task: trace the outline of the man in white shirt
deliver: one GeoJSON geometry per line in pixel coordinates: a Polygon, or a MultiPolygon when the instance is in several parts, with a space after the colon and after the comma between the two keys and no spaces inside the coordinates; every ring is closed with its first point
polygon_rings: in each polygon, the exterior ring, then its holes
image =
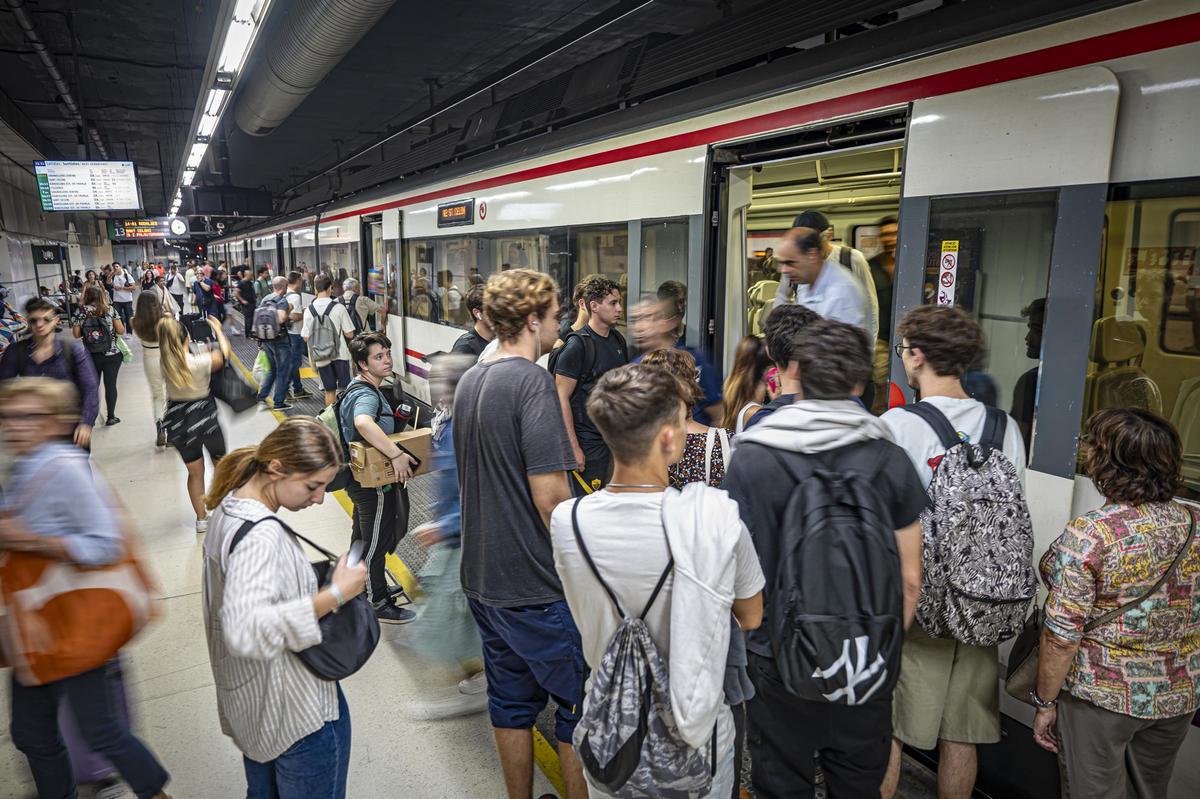
{"type": "MultiPolygon", "coordinates": [[[[824,254],[821,232],[812,228],[796,227],[786,234],[777,251],[776,258],[781,276],[781,292],[784,286],[796,286],[795,303],[809,308],[825,319],[843,322],[859,327],[872,336],[870,307],[865,294],[853,275],[837,262],[827,260],[824,254]]],[[[776,304],[787,304],[786,298],[776,304]]]]}
{"type": "Polygon", "coordinates": [[[670,673],[671,711],[682,739],[704,752],[716,728],[716,771],[709,796],[720,799],[731,795],[736,779],[733,714],[724,702],[724,676],[730,631],[730,610],[743,629],[754,629],[761,623],[764,577],[748,531],[726,491],[692,483],[682,492],[668,488],[667,466],[681,458],[687,436],[684,388],[675,377],[651,366],[627,365],[606,372],[589,395],[587,409],[613,455],[613,479],[602,491],[560,504],[552,513],[551,534],[556,570],[582,639],[585,659],[595,671],[622,619],[604,587],[608,586],[626,614],[641,613],[659,580],[669,568],[662,589],[644,617],[651,637],[670,673]]]}
{"type": "Polygon", "coordinates": [[[166,280],[167,289],[173,299],[179,314],[184,313],[184,295],[186,287],[185,280],[179,269],[178,265],[172,265],[166,280]]]}
{"type": "MultiPolygon", "coordinates": [[[[998,647],[973,646],[950,638],[931,638],[916,624],[908,630],[903,648],[902,667],[893,702],[893,744],[888,771],[881,792],[886,799],[893,796],[899,780],[901,750],[905,743],[924,750],[938,747],[938,796],[967,798],[972,793],[977,770],[976,746],[1000,741],[998,697],[998,647]]],[[[929,403],[944,415],[962,440],[978,442],[984,433],[986,406],[968,396],[960,382],[983,348],[983,334],[977,322],[960,307],[922,305],[908,312],[897,327],[897,354],[901,359],[910,385],[918,392],[922,403],[929,403]]],[[[881,416],[896,444],[906,451],[923,485],[928,486],[946,450],[936,432],[924,419],[899,407],[881,416]]],[[[1019,426],[1009,417],[1003,441],[1003,451],[1024,483],[1025,449],[1019,426]]]]}
{"type": "Polygon", "coordinates": [[[299,371],[304,362],[306,351],[305,341],[298,331],[297,323],[303,321],[305,309],[313,302],[314,296],[303,291],[303,278],[300,273],[293,271],[288,274],[287,300],[289,305],[289,318],[292,324],[289,334],[291,349],[291,367],[290,376],[292,397],[298,399],[314,396],[303,387],[299,371]]]}
{"type": "Polygon", "coordinates": [[[137,284],[136,280],[117,263],[114,263],[113,288],[113,304],[122,323],[127,331],[131,330],[131,322],[133,311],[134,290],[137,284]]]}
{"type": "Polygon", "coordinates": [[[332,331],[336,339],[337,349],[334,358],[319,358],[316,351],[312,352],[313,364],[319,374],[324,392],[325,406],[331,405],[336,399],[337,391],[347,389],[350,381],[350,354],[347,344],[355,335],[354,326],[345,307],[331,298],[332,281],[329,275],[323,273],[316,276],[314,286],[317,292],[316,297],[303,314],[302,338],[306,343],[310,342],[318,325],[332,331]]]}

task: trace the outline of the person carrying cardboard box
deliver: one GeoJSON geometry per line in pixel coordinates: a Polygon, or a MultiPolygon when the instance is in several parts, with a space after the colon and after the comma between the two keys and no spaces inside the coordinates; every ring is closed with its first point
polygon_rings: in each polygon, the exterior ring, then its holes
{"type": "Polygon", "coordinates": [[[395,432],[396,421],[380,388],[382,381],[392,373],[391,341],[381,331],[358,334],[348,345],[355,375],[340,402],[338,422],[345,442],[363,441],[388,456],[399,483],[366,488],[351,477],[346,492],[354,504],[352,540],[361,540],[365,548],[364,558],[368,566],[367,595],[381,623],[402,624],[411,621],[416,615],[410,610],[396,605],[395,598],[403,589],[389,589],[386,581],[385,564],[386,555],[393,551],[407,530],[409,502],[405,484],[413,475],[414,460],[387,436],[395,432]]]}

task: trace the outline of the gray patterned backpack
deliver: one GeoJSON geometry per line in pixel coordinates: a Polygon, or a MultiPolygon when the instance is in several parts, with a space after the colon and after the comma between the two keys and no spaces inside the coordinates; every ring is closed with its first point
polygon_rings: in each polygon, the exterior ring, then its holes
{"type": "Polygon", "coordinates": [[[644,621],[675,565],[672,556],[639,617],[628,617],[594,563],[580,533],[577,515],[580,497],[572,508],[573,532],[582,556],[623,620],[614,633],[597,668],[593,672],[587,706],[576,727],[572,742],[588,776],[611,796],[628,798],[650,796],[668,799],[692,799],[708,795],[716,765],[716,727],[709,756],[685,742],[677,729],[670,705],[668,669],[662,659],[644,621]]]}
{"type": "Polygon", "coordinates": [[[916,613],[916,620],[931,637],[953,638],[971,645],[986,646],[998,644],[1019,634],[1038,585],[1032,562],[1034,535],[1025,495],[1013,464],[1003,452],[1007,415],[986,405],[986,422],[979,443],[964,442],[946,417],[929,402],[920,402],[903,407],[923,419],[936,433],[947,451],[935,468],[929,491],[931,506],[922,513],[924,579],[916,613]]]}

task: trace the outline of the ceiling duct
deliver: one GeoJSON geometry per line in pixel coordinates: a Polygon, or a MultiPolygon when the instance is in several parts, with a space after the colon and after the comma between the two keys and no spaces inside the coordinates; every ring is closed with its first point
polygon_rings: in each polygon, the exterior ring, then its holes
{"type": "Polygon", "coordinates": [[[267,136],[296,109],[378,20],[391,8],[396,0],[295,0],[278,30],[267,44],[266,56],[255,63],[244,80],[235,111],[235,120],[240,129],[253,136],[267,136]]]}

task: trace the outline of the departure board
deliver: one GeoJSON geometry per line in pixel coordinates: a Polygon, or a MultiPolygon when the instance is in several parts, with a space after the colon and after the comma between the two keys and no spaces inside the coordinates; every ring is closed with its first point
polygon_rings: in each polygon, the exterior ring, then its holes
{"type": "Polygon", "coordinates": [[[46,211],[82,211],[137,210],[142,207],[135,168],[132,161],[35,161],[34,165],[42,208],[46,211]]]}

